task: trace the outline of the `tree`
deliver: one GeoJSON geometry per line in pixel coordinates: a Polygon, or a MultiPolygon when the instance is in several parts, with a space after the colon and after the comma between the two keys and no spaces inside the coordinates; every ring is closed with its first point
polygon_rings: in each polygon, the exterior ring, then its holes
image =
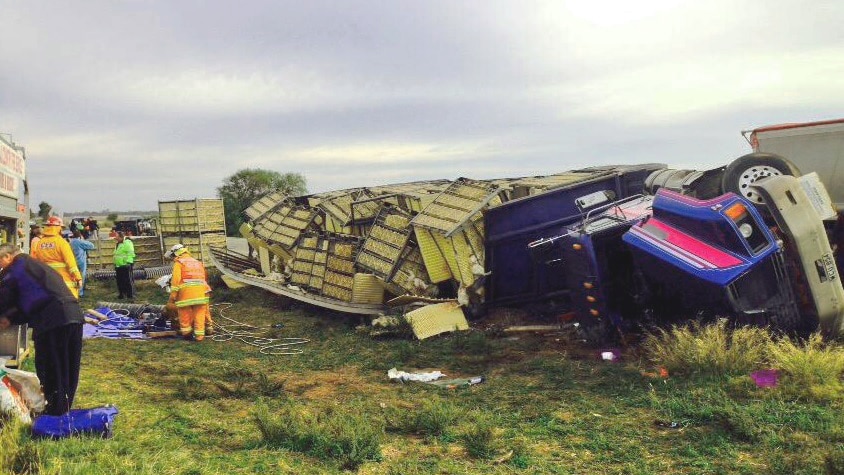
{"type": "Polygon", "coordinates": [[[38,215],[42,220],[46,220],[50,215],[52,207],[49,203],[43,201],[39,203],[38,208],[39,208],[38,215]]]}
{"type": "Polygon", "coordinates": [[[222,186],[217,189],[218,197],[223,198],[227,225],[227,233],[230,237],[239,235],[239,229],[244,220],[243,211],[262,196],[270,192],[279,191],[289,196],[299,196],[307,193],[306,177],[298,173],[281,173],[268,170],[247,168],[238,171],[232,175],[224,179],[222,186]]]}

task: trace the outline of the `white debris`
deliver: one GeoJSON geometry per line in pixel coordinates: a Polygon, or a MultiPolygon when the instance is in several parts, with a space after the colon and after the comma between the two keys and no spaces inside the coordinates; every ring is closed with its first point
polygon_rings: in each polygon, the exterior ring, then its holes
{"type": "Polygon", "coordinates": [[[435,371],[422,373],[409,373],[392,368],[388,372],[388,377],[392,380],[398,380],[403,382],[408,381],[428,382],[439,379],[445,376],[445,374],[439,371],[435,371]]]}

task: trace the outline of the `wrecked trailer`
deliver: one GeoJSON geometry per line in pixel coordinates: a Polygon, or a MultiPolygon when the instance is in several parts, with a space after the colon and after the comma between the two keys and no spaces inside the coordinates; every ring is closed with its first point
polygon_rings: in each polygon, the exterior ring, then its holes
{"type": "Polygon", "coordinates": [[[522,180],[513,185],[517,198],[487,211],[485,215],[486,241],[486,269],[491,272],[486,281],[486,304],[492,306],[519,305],[557,300],[562,306],[568,301],[565,264],[563,260],[537,260],[531,258],[529,244],[541,238],[560,234],[563,229],[580,221],[592,210],[612,202],[643,193],[645,181],[653,172],[666,168],[665,164],[647,164],[642,165],[590,167],[550,176],[543,180],[522,180]],[[535,188],[546,186],[544,193],[529,194],[527,187],[535,188]]]}
{"type": "Polygon", "coordinates": [[[806,300],[805,293],[788,293],[796,259],[791,257],[783,265],[781,236],[773,234],[757,209],[765,205],[742,201],[735,195],[722,193],[724,167],[707,171],[671,170],[658,163],[638,166],[597,167],[544,176],[490,180],[464,178],[351,189],[298,197],[270,193],[244,211],[249,220],[241,232],[258,252],[258,261],[224,252],[214,254],[221,270],[229,277],[297,300],[343,312],[372,315],[389,313],[389,301],[402,296],[419,296],[418,302],[455,301],[471,315],[486,306],[553,303],[555,314],[574,309],[585,329],[595,322],[593,336],[605,337],[643,323],[730,313],[740,321],[773,324],[786,330],[812,325],[803,308],[795,311],[795,301],[806,300]],[[530,241],[556,237],[550,250],[530,249],[530,241]],[[578,245],[590,250],[591,258],[579,261],[571,252],[578,245]],[[582,292],[587,279],[602,295],[582,292]],[[582,302],[609,304],[601,309],[582,302]],[[711,269],[689,268],[691,262],[711,269]],[[735,217],[723,214],[729,208],[735,217]]]}
{"type": "MultiPolygon", "coordinates": [[[[273,192],[261,198],[244,211],[248,222],[240,231],[259,255],[249,269],[233,270],[226,259],[243,263],[249,258],[218,251],[213,255],[229,277],[308,303],[352,313],[378,313],[391,296],[413,295],[459,300],[464,307],[474,311],[481,310],[490,293],[497,296],[514,293],[507,286],[514,275],[520,280],[518,267],[530,258],[526,248],[534,235],[525,233],[526,218],[531,220],[530,234],[556,229],[580,217],[584,211],[622,196],[639,193],[647,174],[665,165],[656,164],[637,166],[609,166],[588,168],[544,176],[482,180],[464,178],[419,182],[335,191],[294,198],[273,192]],[[511,211],[489,221],[486,217],[505,203],[519,203],[511,211]],[[497,239],[490,245],[488,222],[495,226],[497,239]],[[572,209],[563,220],[556,216],[560,209],[572,209]],[[486,257],[491,251],[494,264],[486,257]]],[[[536,296],[536,291],[518,297],[526,301],[536,296]]]]}

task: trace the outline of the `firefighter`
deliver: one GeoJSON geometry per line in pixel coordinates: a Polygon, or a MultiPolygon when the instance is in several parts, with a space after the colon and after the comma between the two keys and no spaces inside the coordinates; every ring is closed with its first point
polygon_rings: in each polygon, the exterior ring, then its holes
{"type": "Polygon", "coordinates": [[[170,283],[171,291],[168,306],[175,305],[179,319],[179,332],[184,338],[189,340],[193,337],[197,341],[202,341],[206,335],[213,331],[210,317],[209,294],[211,288],[207,283],[204,265],[198,260],[192,257],[185,246],[176,243],[164,256],[175,259],[170,283]]]}
{"type": "Polygon", "coordinates": [[[69,244],[61,235],[63,224],[62,219],[56,216],[50,216],[46,222],[41,239],[36,242],[31,252],[32,257],[46,264],[58,272],[74,296],[78,299],[79,287],[82,277],[72,250],[69,244]]]}

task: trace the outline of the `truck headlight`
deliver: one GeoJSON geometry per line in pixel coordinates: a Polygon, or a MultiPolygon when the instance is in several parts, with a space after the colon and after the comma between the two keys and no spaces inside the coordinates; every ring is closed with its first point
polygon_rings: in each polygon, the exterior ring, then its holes
{"type": "Polygon", "coordinates": [[[738,228],[742,236],[746,239],[750,237],[753,233],[753,227],[748,223],[743,223],[738,228]]]}

